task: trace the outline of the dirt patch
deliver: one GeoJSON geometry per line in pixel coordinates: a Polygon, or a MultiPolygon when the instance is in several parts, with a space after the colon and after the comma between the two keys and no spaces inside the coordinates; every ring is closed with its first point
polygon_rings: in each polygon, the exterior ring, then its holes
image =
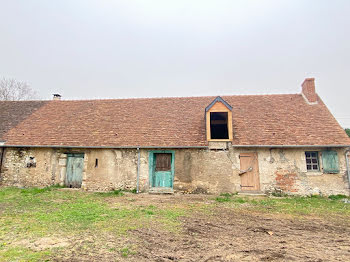
{"type": "Polygon", "coordinates": [[[34,251],[40,251],[49,249],[54,248],[61,248],[69,246],[71,244],[69,240],[67,239],[55,237],[45,237],[32,241],[27,239],[19,241],[13,244],[25,247],[33,250],[34,251]]]}
{"type": "Polygon", "coordinates": [[[294,261],[350,261],[350,231],[342,227],[325,222],[305,220],[275,219],[268,217],[251,215],[240,212],[218,208],[211,218],[198,213],[192,217],[183,219],[184,232],[178,235],[146,229],[136,230],[131,233],[140,241],[139,245],[143,247],[137,254],[140,260],[155,261],[294,261]]]}
{"type": "MultiPolygon", "coordinates": [[[[123,197],[115,196],[102,198],[112,208],[129,208],[135,211],[135,216],[143,216],[144,220],[135,220],[137,224],[124,234],[113,232],[112,228],[104,225],[105,228],[93,227],[97,223],[93,220],[87,229],[67,232],[63,231],[53,233],[63,238],[50,235],[44,238],[29,240],[24,240],[20,243],[11,243],[11,245],[27,247],[35,251],[53,250],[49,260],[54,261],[190,261],[326,261],[350,261],[350,223],[348,216],[336,215],[322,218],[315,215],[299,216],[287,215],[277,211],[270,212],[268,206],[264,209],[258,209],[248,203],[239,204],[231,202],[225,203],[215,202],[214,196],[202,195],[157,195],[125,193],[123,197]],[[162,226],[162,219],[166,220],[167,214],[172,218],[166,221],[175,222],[172,216],[176,216],[176,230],[162,226]],[[179,218],[177,210],[184,211],[179,218]]],[[[113,217],[113,222],[122,223],[126,221],[119,217],[113,217]]]]}

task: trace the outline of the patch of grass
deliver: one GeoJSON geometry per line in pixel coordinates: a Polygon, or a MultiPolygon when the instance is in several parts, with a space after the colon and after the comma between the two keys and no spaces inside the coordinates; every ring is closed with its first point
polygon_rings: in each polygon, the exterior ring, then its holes
{"type": "Polygon", "coordinates": [[[39,261],[47,261],[51,252],[49,251],[39,251],[35,252],[27,248],[19,247],[9,247],[11,248],[4,249],[0,249],[0,261],[32,261],[30,262],[39,261]]]}
{"type": "Polygon", "coordinates": [[[181,223],[179,220],[179,218],[186,215],[188,211],[188,210],[184,209],[186,208],[174,206],[172,207],[165,208],[163,209],[159,209],[157,213],[156,212],[157,217],[156,220],[163,224],[163,229],[174,233],[178,232],[181,228],[181,223]]]}
{"type": "Polygon", "coordinates": [[[235,194],[227,193],[221,193],[220,196],[223,197],[229,198],[233,196],[235,194]]]}
{"type": "Polygon", "coordinates": [[[137,189],[135,188],[131,189],[123,189],[122,191],[131,193],[136,194],[137,193],[137,189]]]}
{"type": "Polygon", "coordinates": [[[247,199],[239,197],[237,198],[233,198],[232,201],[238,203],[242,204],[248,202],[247,199]]]}
{"type": "Polygon", "coordinates": [[[215,201],[221,203],[225,202],[229,202],[231,201],[231,197],[234,195],[230,193],[222,193],[217,197],[216,196],[215,201]]]}
{"type": "Polygon", "coordinates": [[[238,194],[222,193],[224,194],[220,194],[220,196],[215,198],[215,201],[220,203],[229,202],[239,203],[241,204],[247,202],[244,198],[238,197],[235,196],[238,194]]]}
{"type": "Polygon", "coordinates": [[[333,214],[337,214],[350,217],[350,206],[346,204],[339,201],[333,201],[327,198],[320,196],[301,197],[299,196],[291,196],[283,198],[277,199],[267,198],[260,200],[258,199],[254,201],[250,200],[248,202],[254,206],[254,209],[275,213],[281,213],[295,215],[307,215],[328,216],[333,214]]]}
{"type": "Polygon", "coordinates": [[[214,199],[219,203],[225,203],[234,207],[240,207],[236,204],[241,204],[248,203],[244,208],[271,213],[281,213],[295,215],[308,215],[327,216],[331,214],[337,214],[343,216],[350,216],[350,205],[337,200],[348,198],[344,195],[335,195],[328,198],[318,195],[313,195],[304,197],[300,196],[284,196],[278,194],[278,198],[272,198],[266,197],[262,198],[248,197],[238,197],[227,194],[222,194],[214,199]]]}
{"type": "MultiPolygon", "coordinates": [[[[177,203],[166,203],[159,205],[140,204],[144,201],[131,202],[126,198],[117,198],[124,192],[119,190],[105,193],[92,193],[80,191],[60,190],[50,186],[50,189],[32,189],[0,188],[0,261],[12,261],[7,258],[13,256],[15,261],[43,261],[49,253],[41,252],[35,252],[26,248],[26,246],[16,246],[24,237],[33,240],[56,234],[74,238],[88,232],[92,235],[112,235],[116,237],[124,237],[131,230],[150,227],[160,231],[168,231],[174,233],[180,233],[183,227],[181,217],[192,216],[199,212],[203,215],[214,216],[216,208],[239,208],[249,211],[287,214],[296,215],[314,215],[326,217],[338,217],[350,220],[350,205],[339,200],[345,196],[339,195],[326,198],[321,196],[299,197],[281,197],[277,198],[261,197],[242,197],[227,193],[216,197],[214,201],[200,201],[188,203],[182,200],[177,203]]],[[[117,245],[116,251],[130,255],[130,246],[122,252],[117,245]]],[[[139,195],[132,198],[138,199],[139,195]]]]}
{"type": "Polygon", "coordinates": [[[122,257],[126,258],[130,255],[133,255],[137,253],[134,251],[129,247],[125,247],[121,249],[120,248],[120,252],[122,256],[122,257]]]}
{"type": "Polygon", "coordinates": [[[328,198],[332,200],[339,200],[349,198],[348,196],[340,194],[336,194],[338,195],[330,195],[328,198]]]}
{"type": "Polygon", "coordinates": [[[232,200],[228,197],[219,197],[221,196],[217,197],[216,196],[215,201],[221,203],[225,202],[229,202],[232,200]]]}
{"type": "Polygon", "coordinates": [[[101,196],[107,196],[105,197],[114,196],[124,196],[124,194],[123,190],[120,189],[116,190],[104,192],[101,192],[95,193],[101,196]]]}
{"type": "Polygon", "coordinates": [[[56,184],[56,185],[44,187],[42,188],[35,188],[37,187],[31,188],[25,188],[21,189],[21,191],[20,192],[24,194],[38,194],[50,191],[54,189],[61,188],[65,187],[58,184],[56,184]]]}
{"type": "Polygon", "coordinates": [[[35,194],[33,195],[43,193],[49,191],[53,190],[51,189],[53,188],[47,187],[43,188],[30,188],[22,189],[21,192],[23,194],[35,194]]]}

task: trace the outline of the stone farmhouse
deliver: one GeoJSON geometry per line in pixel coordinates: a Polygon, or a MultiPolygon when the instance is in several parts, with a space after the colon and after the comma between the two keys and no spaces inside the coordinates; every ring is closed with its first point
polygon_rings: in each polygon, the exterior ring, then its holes
{"type": "Polygon", "coordinates": [[[161,192],[170,193],[176,191],[194,193],[249,192],[254,193],[270,193],[275,191],[301,195],[316,194],[349,194],[349,162],[346,156],[349,150],[350,139],[315,92],[314,78],[308,78],[302,83],[302,94],[224,96],[220,97],[191,97],[65,101],[57,94],[52,101],[0,101],[0,186],[41,187],[57,184],[87,190],[136,189],[140,192],[161,192]]]}

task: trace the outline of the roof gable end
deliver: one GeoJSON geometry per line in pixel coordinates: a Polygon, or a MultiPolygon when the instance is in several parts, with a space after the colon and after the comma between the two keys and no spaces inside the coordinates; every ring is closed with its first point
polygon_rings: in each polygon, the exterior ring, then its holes
{"type": "Polygon", "coordinates": [[[232,107],[223,99],[219,96],[215,98],[205,109],[206,113],[207,112],[218,102],[219,102],[223,103],[230,111],[232,111],[232,107]]]}

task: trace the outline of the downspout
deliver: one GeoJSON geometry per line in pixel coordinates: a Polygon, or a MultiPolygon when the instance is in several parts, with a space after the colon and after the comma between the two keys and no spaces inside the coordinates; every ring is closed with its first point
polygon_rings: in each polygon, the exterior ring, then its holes
{"type": "Polygon", "coordinates": [[[0,182],[1,180],[1,175],[3,162],[5,150],[5,147],[2,147],[1,155],[0,156],[1,156],[0,159],[0,182]]]}
{"type": "Polygon", "coordinates": [[[137,151],[138,156],[137,165],[137,185],[136,192],[139,193],[139,185],[140,169],[140,149],[138,146],[137,151]]]}
{"type": "Polygon", "coordinates": [[[349,149],[345,151],[345,155],[347,170],[347,174],[349,186],[349,194],[350,192],[350,167],[348,155],[350,151],[350,149],[349,149]]]}

